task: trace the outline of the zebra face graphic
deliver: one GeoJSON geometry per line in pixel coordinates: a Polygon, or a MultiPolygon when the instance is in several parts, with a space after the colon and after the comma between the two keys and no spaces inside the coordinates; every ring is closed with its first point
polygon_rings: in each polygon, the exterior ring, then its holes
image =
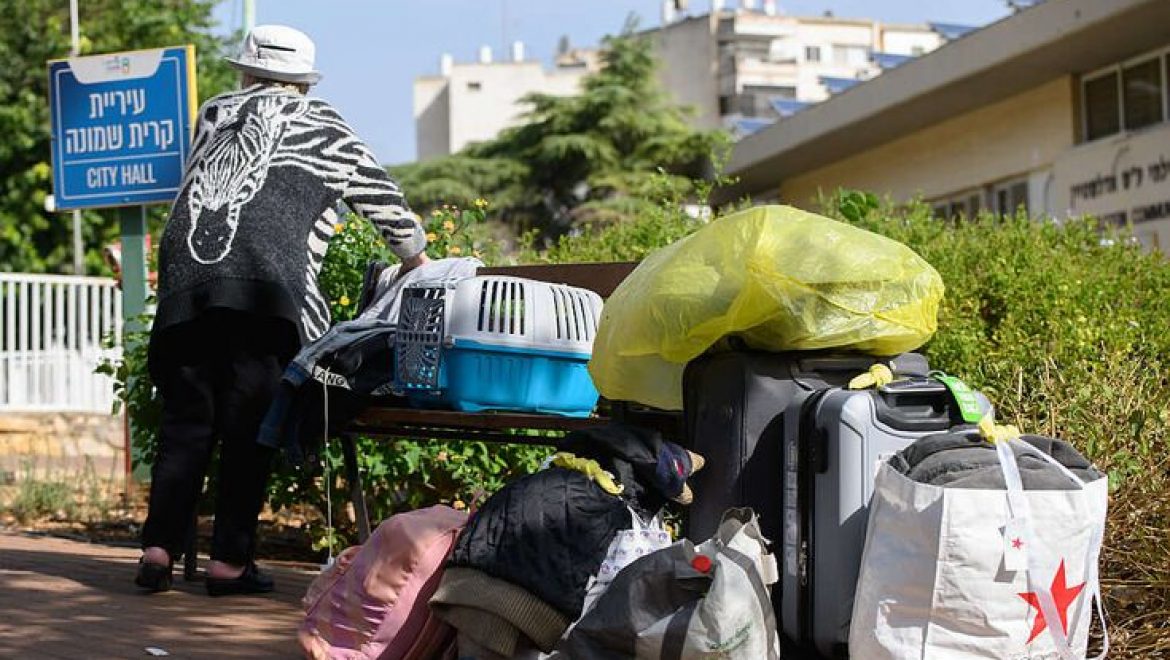
{"type": "Polygon", "coordinates": [[[262,100],[257,112],[247,113],[242,120],[220,128],[199,160],[191,176],[187,201],[190,220],[187,242],[192,258],[203,264],[217,263],[229,255],[238,228],[241,211],[263,187],[267,178],[273,155],[279,147],[290,122],[304,115],[308,106],[302,102],[288,102],[262,100]]]}

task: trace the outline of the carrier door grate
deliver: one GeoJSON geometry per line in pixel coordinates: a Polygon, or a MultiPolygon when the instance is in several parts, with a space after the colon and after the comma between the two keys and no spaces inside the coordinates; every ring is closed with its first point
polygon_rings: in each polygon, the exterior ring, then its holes
{"type": "Polygon", "coordinates": [[[423,288],[408,288],[404,290],[395,338],[396,366],[396,380],[399,388],[437,390],[439,383],[444,325],[445,288],[423,288]]]}

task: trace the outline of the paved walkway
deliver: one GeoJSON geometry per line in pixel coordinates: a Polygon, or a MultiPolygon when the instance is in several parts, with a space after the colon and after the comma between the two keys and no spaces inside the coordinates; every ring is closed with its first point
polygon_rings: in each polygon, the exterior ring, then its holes
{"type": "Polygon", "coordinates": [[[148,647],[161,649],[175,658],[301,658],[295,632],[300,620],[299,602],[314,574],[291,566],[260,563],[276,577],[277,592],[263,596],[207,597],[202,582],[184,583],[178,566],[174,591],[146,596],[131,584],[139,551],[135,549],[108,546],[0,531],[0,658],[151,658],[148,647]]]}

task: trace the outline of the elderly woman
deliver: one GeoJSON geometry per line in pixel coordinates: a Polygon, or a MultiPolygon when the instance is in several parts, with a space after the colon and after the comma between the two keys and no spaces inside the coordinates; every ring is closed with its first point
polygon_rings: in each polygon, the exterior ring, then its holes
{"type": "Polygon", "coordinates": [[[305,34],[285,26],[258,26],[247,36],[240,57],[228,60],[242,72],[242,89],[212,98],[200,109],[184,181],[161,238],[158,306],[151,337],[149,367],[164,403],[157,452],[153,465],[149,510],[142,536],[143,552],[135,582],[144,589],[162,592],[170,587],[174,559],[181,551],[216,443],[220,449],[213,538],[206,585],[210,595],[270,592],[274,583],[253,564],[257,518],[264,501],[272,451],[255,443],[259,425],[277,388],[283,367],[302,345],[320,336],[330,325],[329,304],[318,288],[317,277],[342,202],[378,227],[393,252],[403,261],[403,272],[424,263],[425,235],[400,191],[362,141],[328,102],[304,95],[321,76],[314,68],[315,45],[305,34]]]}

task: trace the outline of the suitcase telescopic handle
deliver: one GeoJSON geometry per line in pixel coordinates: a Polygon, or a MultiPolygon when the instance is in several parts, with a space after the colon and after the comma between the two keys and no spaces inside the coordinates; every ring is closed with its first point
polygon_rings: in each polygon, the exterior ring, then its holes
{"type": "Polygon", "coordinates": [[[877,419],[892,428],[915,432],[944,431],[962,422],[962,417],[954,398],[946,386],[932,379],[914,378],[888,384],[872,392],[877,419]]]}

